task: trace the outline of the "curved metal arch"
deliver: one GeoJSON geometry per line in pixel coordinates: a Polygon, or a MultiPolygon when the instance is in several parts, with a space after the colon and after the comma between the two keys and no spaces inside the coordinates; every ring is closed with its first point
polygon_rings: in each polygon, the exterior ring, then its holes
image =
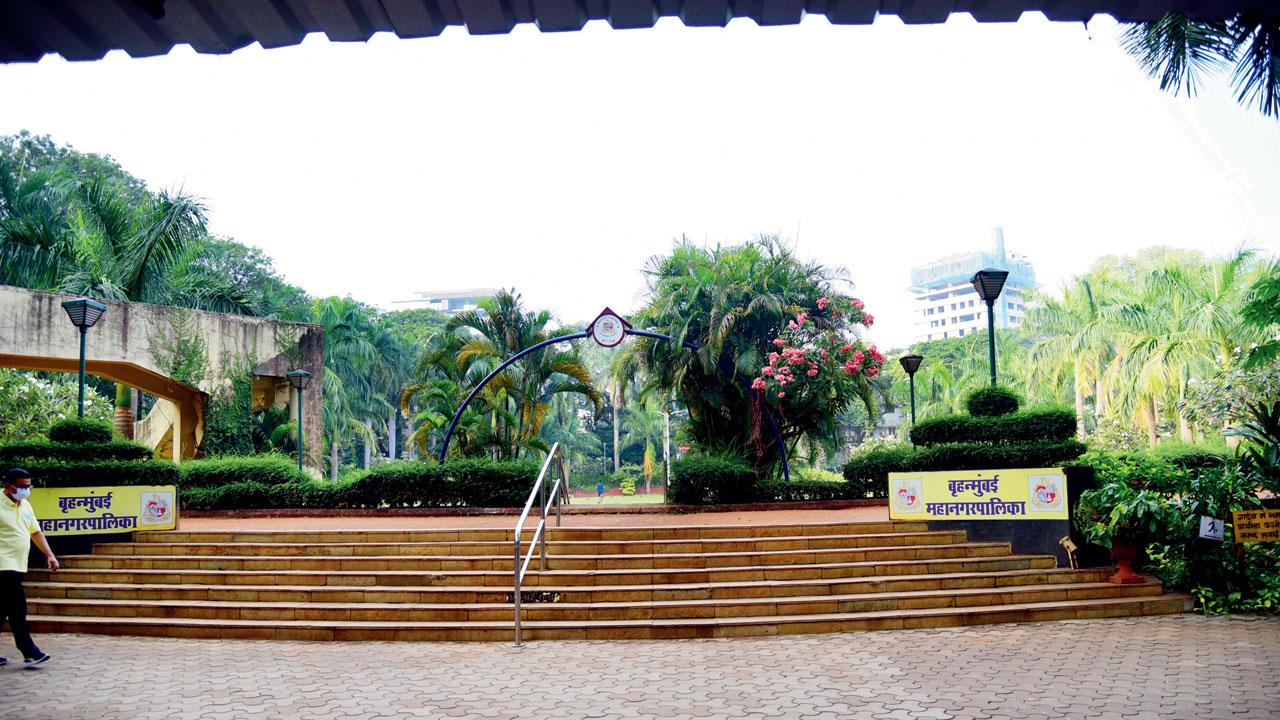
{"type": "MultiPolygon", "coordinates": [[[[578,340],[590,337],[590,332],[583,331],[546,340],[524,349],[509,358],[488,374],[466,397],[455,413],[445,434],[438,457],[439,462],[444,463],[452,436],[463,413],[475,396],[495,377],[512,364],[530,353],[550,345],[578,340]]],[[[790,482],[789,464],[784,441],[775,419],[767,406],[762,404],[762,408],[778,444],[785,482],[790,482]]],[[[626,328],[624,334],[676,342],[674,338],[665,334],[649,331],[626,328]]],[[[686,340],[680,343],[684,349],[694,352],[700,349],[699,344],[686,340]]],[[[736,371],[732,377],[750,391],[749,384],[736,371]]]]}

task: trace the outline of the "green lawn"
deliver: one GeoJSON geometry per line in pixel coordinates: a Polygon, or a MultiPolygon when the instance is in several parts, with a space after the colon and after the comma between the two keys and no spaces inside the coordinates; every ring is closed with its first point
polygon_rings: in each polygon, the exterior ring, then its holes
{"type": "Polygon", "coordinates": [[[592,493],[584,497],[580,495],[575,496],[570,504],[574,506],[607,505],[654,504],[661,504],[664,500],[664,495],[656,492],[650,495],[646,495],[640,490],[634,496],[609,495],[603,496],[603,502],[600,502],[596,495],[592,493]]]}

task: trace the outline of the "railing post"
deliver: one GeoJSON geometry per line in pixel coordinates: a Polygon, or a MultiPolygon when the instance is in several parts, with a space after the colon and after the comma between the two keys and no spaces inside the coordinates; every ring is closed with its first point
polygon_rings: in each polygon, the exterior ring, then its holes
{"type": "Polygon", "coordinates": [[[520,549],[520,529],[516,530],[514,542],[514,559],[515,567],[513,600],[514,604],[514,619],[515,643],[517,647],[521,646],[521,568],[522,555],[520,549]]]}
{"type": "Polygon", "coordinates": [[[545,528],[547,508],[546,503],[546,484],[545,477],[540,480],[539,486],[540,508],[540,522],[539,527],[542,528],[539,539],[540,555],[540,569],[545,572],[546,568],[546,533],[545,528]]]}

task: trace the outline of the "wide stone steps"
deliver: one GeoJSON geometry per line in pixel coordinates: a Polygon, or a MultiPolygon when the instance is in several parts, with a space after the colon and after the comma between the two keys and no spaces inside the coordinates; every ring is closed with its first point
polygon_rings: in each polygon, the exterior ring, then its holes
{"type": "MultiPolygon", "coordinates": [[[[747,552],[578,555],[548,554],[547,570],[574,570],[712,568],[853,563],[898,560],[920,560],[1004,556],[1011,551],[1007,543],[965,543],[949,545],[938,544],[815,550],[780,550],[768,552],[747,552]]],[[[96,554],[64,557],[68,565],[81,569],[254,570],[366,571],[426,571],[511,570],[512,556],[364,556],[216,556],[96,554]]]]}
{"type": "MultiPolygon", "coordinates": [[[[1002,588],[770,598],[620,602],[545,602],[528,604],[522,617],[532,621],[680,619],[694,618],[805,615],[1057,602],[1076,600],[1161,595],[1162,587],[1155,582],[1133,589],[1105,582],[1002,588]]],[[[511,619],[513,607],[507,602],[462,604],[266,602],[157,600],[145,601],[80,599],[34,599],[29,602],[29,613],[44,615],[202,619],[304,621],[504,622],[511,619]]]]}
{"type": "MultiPolygon", "coordinates": [[[[875,547],[902,545],[964,544],[966,537],[963,531],[936,531],[932,532],[821,535],[756,539],[752,538],[600,541],[594,540],[566,540],[559,538],[547,546],[548,554],[562,555],[637,554],[755,552],[875,547]]],[[[172,543],[150,542],[116,543],[101,546],[95,550],[95,555],[111,555],[286,556],[293,557],[326,556],[345,557],[371,555],[380,556],[511,556],[513,549],[512,540],[498,541],[323,543],[302,543],[286,542],[270,543],[230,542],[172,543]]]]}
{"type": "MultiPolygon", "coordinates": [[[[765,582],[807,579],[840,578],[944,572],[971,572],[1056,567],[1056,560],[1051,556],[995,556],[913,560],[712,568],[629,569],[530,571],[522,584],[528,589],[544,585],[590,586],[603,584],[642,585],[685,583],[765,582]]],[[[60,570],[55,577],[60,582],[96,583],[237,584],[293,584],[362,586],[454,585],[511,586],[513,579],[511,570],[454,570],[438,572],[415,570],[350,571],[283,570],[145,569],[71,569],[60,570]]],[[[35,580],[49,580],[48,571],[34,571],[28,576],[35,580]]]]}
{"type": "MultiPolygon", "coordinates": [[[[526,638],[679,638],[964,625],[981,623],[1180,612],[1189,605],[1186,596],[1164,595],[1158,582],[1121,586],[1105,582],[1106,571],[1059,569],[1053,556],[1015,555],[1007,542],[970,542],[962,531],[929,531],[924,523],[843,523],[745,526],[557,527],[548,533],[546,570],[535,559],[522,585],[522,615],[526,638]]],[[[378,530],[138,533],[131,542],[98,545],[91,554],[63,557],[64,569],[56,573],[32,569],[27,578],[30,617],[36,630],[162,636],[337,640],[513,640],[512,531],[482,528],[449,530],[378,530]]]]}
{"type": "MultiPolygon", "coordinates": [[[[599,586],[540,586],[522,593],[530,603],[552,598],[558,602],[584,603],[695,600],[906,592],[965,589],[987,589],[1072,582],[1082,583],[1101,582],[1111,571],[1055,569],[1001,571],[782,581],[599,586]]],[[[394,586],[357,587],[338,585],[263,585],[131,584],[27,582],[25,586],[28,598],[102,599],[107,600],[171,600],[228,602],[421,603],[511,603],[511,587],[441,586],[434,587],[394,586]]]]}
{"type": "MultiPolygon", "coordinates": [[[[966,607],[952,607],[868,612],[670,619],[531,621],[524,624],[525,639],[667,639],[751,636],[803,633],[930,628],[1014,622],[1121,617],[1182,612],[1191,608],[1189,596],[1169,594],[1162,595],[966,607]]],[[[29,620],[39,632],[88,632],[106,634],[202,638],[228,638],[294,640],[510,641],[513,635],[511,622],[319,621],[244,620],[42,615],[30,615],[29,620]]]]}

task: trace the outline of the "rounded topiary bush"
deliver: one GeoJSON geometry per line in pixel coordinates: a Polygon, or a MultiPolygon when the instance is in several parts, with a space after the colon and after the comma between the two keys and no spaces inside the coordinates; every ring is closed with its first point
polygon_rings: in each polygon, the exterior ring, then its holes
{"type": "Polygon", "coordinates": [[[997,416],[1010,414],[1016,412],[1020,408],[1021,398],[1016,392],[1004,387],[996,386],[982,388],[971,393],[967,396],[965,402],[967,411],[973,416],[997,416]]]}
{"type": "Polygon", "coordinates": [[[112,426],[108,423],[82,418],[69,418],[53,423],[49,430],[48,435],[53,442],[79,443],[92,442],[109,442],[112,438],[112,426]]]}

